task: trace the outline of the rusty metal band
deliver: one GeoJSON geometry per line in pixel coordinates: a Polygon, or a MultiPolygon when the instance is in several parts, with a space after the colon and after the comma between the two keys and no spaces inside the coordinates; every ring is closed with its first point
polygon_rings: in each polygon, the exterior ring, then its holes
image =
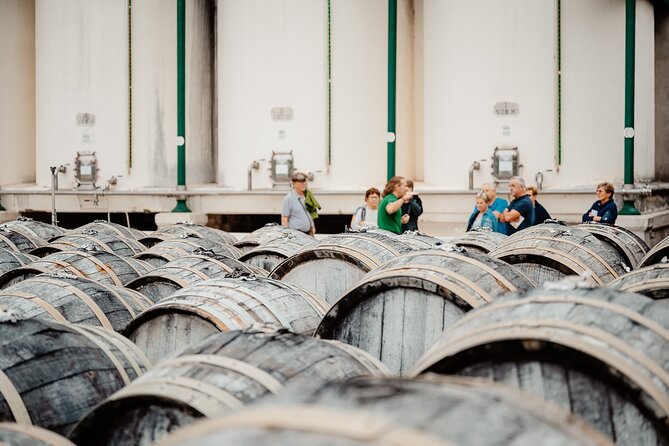
{"type": "Polygon", "coordinates": [[[114,366],[125,385],[129,384],[131,380],[130,379],[125,370],[125,369],[118,359],[108,347],[88,331],[86,329],[82,329],[81,326],[71,324],[67,327],[84,336],[97,346],[108,358],[114,366]]]}
{"type": "Polygon", "coordinates": [[[32,421],[27,409],[19,393],[12,382],[2,369],[0,369],[0,392],[3,396],[16,423],[31,425],[32,421]]]}
{"type": "MultiPolygon", "coordinates": [[[[471,308],[476,308],[482,306],[487,300],[483,297],[480,299],[484,301],[483,303],[475,299],[470,292],[458,284],[441,277],[426,278],[419,276],[418,278],[432,282],[450,291],[464,301],[469,304],[471,308]]],[[[363,280],[358,284],[368,284],[377,281],[381,281],[385,279],[402,277],[395,272],[398,270],[383,270],[378,273],[363,277],[363,280]]],[[[358,287],[357,283],[353,288],[354,289],[358,287]]]]}
{"type": "Polygon", "coordinates": [[[612,269],[608,262],[601,257],[601,256],[585,246],[566,239],[537,236],[533,236],[531,240],[539,240],[555,242],[566,244],[585,252],[590,256],[598,260],[614,277],[618,277],[620,275],[613,269],[612,269]]]}
{"type": "Polygon", "coordinates": [[[220,387],[190,378],[177,376],[149,379],[144,379],[124,388],[112,395],[111,400],[117,400],[130,397],[141,396],[158,396],[181,402],[188,406],[193,408],[207,417],[212,417],[223,414],[226,409],[237,409],[243,405],[239,399],[229,392],[220,387]]]}
{"type": "Polygon", "coordinates": [[[277,393],[283,389],[283,384],[271,375],[263,370],[256,366],[233,358],[216,355],[197,354],[195,355],[187,355],[174,358],[161,362],[160,368],[171,367],[177,367],[185,365],[193,365],[204,364],[211,365],[236,372],[253,380],[261,385],[272,393],[277,393]]]}
{"type": "MultiPolygon", "coordinates": [[[[508,289],[513,292],[517,291],[517,287],[512,283],[508,279],[493,268],[486,264],[456,252],[437,251],[433,252],[432,251],[428,254],[441,257],[445,257],[459,260],[474,266],[485,270],[508,289]]],[[[403,257],[410,257],[417,254],[415,253],[404,254],[403,257]]],[[[424,265],[429,268],[431,265],[424,265]]]]}
{"type": "Polygon", "coordinates": [[[128,340],[124,337],[115,333],[111,333],[107,330],[95,326],[85,325],[81,324],[79,327],[84,330],[91,332],[92,334],[102,338],[113,344],[117,349],[123,353],[126,359],[134,370],[137,377],[143,374],[143,372],[151,367],[150,362],[143,352],[137,347],[135,343],[128,340]],[[142,362],[141,366],[135,361],[135,358],[142,362]],[[144,370],[140,367],[143,366],[144,370]]]}
{"type": "MultiPolygon", "coordinates": [[[[86,258],[97,266],[102,270],[106,272],[114,283],[115,285],[123,287],[123,284],[118,277],[114,271],[107,265],[91,254],[84,251],[82,251],[77,253],[86,258]]],[[[113,254],[113,250],[111,253],[113,254]]]]}
{"type": "Polygon", "coordinates": [[[246,429],[256,428],[275,431],[288,430],[349,439],[356,442],[381,446],[452,446],[449,442],[432,434],[410,426],[399,426],[397,421],[357,409],[327,408],[323,406],[311,405],[283,404],[274,406],[256,407],[251,410],[239,412],[203,422],[175,433],[166,441],[165,446],[176,446],[189,437],[210,435],[222,430],[239,428],[246,429]]]}
{"type": "Polygon", "coordinates": [[[10,246],[11,250],[15,251],[16,252],[22,252],[11,240],[3,235],[0,235],[0,240],[4,241],[6,244],[10,246]]]}
{"type": "Polygon", "coordinates": [[[547,257],[559,263],[562,263],[569,267],[576,272],[591,272],[592,274],[591,278],[600,286],[605,286],[604,282],[595,272],[579,259],[574,258],[568,254],[560,250],[541,246],[543,247],[510,247],[504,250],[498,251],[494,251],[491,256],[502,260],[504,257],[531,254],[532,255],[547,257]]]}
{"type": "MultiPolygon", "coordinates": [[[[48,430],[35,426],[28,428],[27,425],[5,422],[0,422],[0,431],[10,431],[25,435],[32,439],[42,442],[46,445],[53,446],[72,446],[72,443],[63,437],[48,430]]],[[[10,444],[6,443],[0,443],[1,444],[10,444]]]]}
{"type": "Polygon", "coordinates": [[[669,414],[669,396],[666,392],[669,374],[648,358],[614,336],[601,330],[568,323],[563,321],[539,320],[514,320],[514,321],[488,325],[464,334],[462,338],[450,339],[447,345],[440,344],[414,366],[410,376],[414,376],[445,358],[475,347],[499,341],[532,339],[545,341],[575,349],[601,361],[624,375],[642,389],[655,401],[665,414],[669,414]],[[653,377],[643,373],[636,367],[616,356],[610,354],[607,346],[598,346],[570,335],[554,331],[546,328],[554,328],[560,330],[570,330],[570,334],[576,332],[601,341],[617,349],[653,373],[664,385],[664,389],[659,388],[653,381],[653,377]]]}
{"type": "Polygon", "coordinates": [[[393,377],[394,375],[386,365],[366,351],[340,341],[325,339],[320,340],[329,344],[346,353],[369,371],[371,376],[384,377],[393,377]]]}
{"type": "MultiPolygon", "coordinates": [[[[420,273],[414,276],[441,284],[441,278],[439,277],[434,278],[420,274],[422,272],[438,272],[447,278],[452,279],[462,284],[476,292],[481,298],[487,302],[491,302],[493,300],[493,296],[486,290],[479,286],[473,281],[462,275],[444,268],[430,265],[414,264],[381,270],[378,275],[382,275],[386,272],[397,271],[395,272],[415,270],[420,273]]],[[[373,273],[369,277],[370,278],[378,276],[373,273]]],[[[451,281],[447,281],[444,283],[452,283],[451,281]]]]}
{"type": "Polygon", "coordinates": [[[37,278],[33,278],[34,282],[43,283],[50,285],[58,286],[68,291],[78,297],[91,311],[99,321],[103,327],[113,330],[113,326],[102,309],[99,307],[93,299],[81,290],[64,281],[54,279],[46,277],[41,277],[37,278]]]}

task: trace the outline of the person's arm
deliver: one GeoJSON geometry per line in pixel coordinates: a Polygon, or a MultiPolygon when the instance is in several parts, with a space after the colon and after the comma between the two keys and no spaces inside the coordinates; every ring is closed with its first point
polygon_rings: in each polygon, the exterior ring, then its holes
{"type": "Polygon", "coordinates": [[[288,226],[288,216],[283,216],[282,214],[281,219],[281,224],[282,226],[287,228],[288,226]]]}
{"type": "Polygon", "coordinates": [[[405,202],[406,201],[402,198],[401,198],[387,204],[385,209],[388,214],[391,215],[395,213],[402,208],[402,206],[405,202]]]}
{"type": "Polygon", "coordinates": [[[607,205],[602,211],[601,214],[594,218],[599,220],[594,220],[602,223],[614,224],[617,217],[617,209],[615,203],[611,202],[611,205],[607,205]]]}
{"type": "Polygon", "coordinates": [[[509,222],[514,222],[520,219],[521,215],[518,211],[514,209],[509,211],[507,207],[501,215],[500,219],[501,220],[499,221],[511,223],[509,222]]]}

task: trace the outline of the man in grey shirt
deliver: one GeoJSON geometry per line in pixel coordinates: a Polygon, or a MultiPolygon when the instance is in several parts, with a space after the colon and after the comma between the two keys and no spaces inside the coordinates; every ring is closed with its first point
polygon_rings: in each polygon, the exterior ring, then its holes
{"type": "Polygon", "coordinates": [[[285,196],[282,204],[281,219],[282,226],[304,232],[311,235],[315,235],[315,226],[313,220],[310,215],[305,206],[305,192],[307,188],[307,176],[303,173],[297,172],[291,177],[293,189],[285,196]]]}

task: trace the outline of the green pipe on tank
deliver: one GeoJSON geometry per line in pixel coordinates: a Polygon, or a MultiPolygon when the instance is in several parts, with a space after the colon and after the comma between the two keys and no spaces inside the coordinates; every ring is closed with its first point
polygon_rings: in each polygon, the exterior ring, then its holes
{"type": "MultiPolygon", "coordinates": [[[[634,185],[634,98],[635,94],[634,90],[635,78],[635,31],[636,9],[636,0],[626,0],[626,11],[625,52],[625,116],[624,123],[625,127],[624,132],[624,185],[634,185]]],[[[621,215],[640,215],[639,211],[635,208],[633,200],[628,200],[623,197],[623,207],[620,212],[621,215]]]]}
{"type": "MultiPolygon", "coordinates": [[[[186,190],[186,164],[185,149],[186,151],[185,130],[186,126],[185,121],[185,33],[186,29],[185,18],[186,13],[185,0],[177,0],[177,104],[178,120],[177,153],[177,190],[186,190]]],[[[171,212],[191,212],[187,206],[185,197],[182,196],[177,199],[176,207],[171,212]]]]}
{"type": "Polygon", "coordinates": [[[396,137],[396,66],[397,40],[397,0],[388,0],[388,122],[387,145],[387,175],[388,179],[395,176],[396,158],[396,149],[395,145],[396,137]]]}

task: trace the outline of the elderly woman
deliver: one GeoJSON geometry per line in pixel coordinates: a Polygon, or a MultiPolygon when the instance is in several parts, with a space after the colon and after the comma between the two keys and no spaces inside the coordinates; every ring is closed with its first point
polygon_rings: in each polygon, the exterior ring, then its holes
{"type": "Polygon", "coordinates": [[[354,229],[363,229],[361,228],[373,229],[377,227],[377,218],[381,192],[376,188],[372,187],[365,192],[365,205],[356,209],[351,221],[351,228],[354,229]]]}
{"type": "Polygon", "coordinates": [[[605,182],[598,185],[596,191],[597,199],[586,213],[582,217],[583,222],[593,221],[601,223],[614,224],[617,218],[617,208],[613,200],[614,187],[611,183],[605,182]]]}
{"type": "Polygon", "coordinates": [[[497,229],[498,219],[489,208],[490,199],[486,193],[484,192],[476,194],[476,202],[475,204],[477,211],[470,216],[467,227],[467,232],[474,228],[485,227],[489,228],[494,231],[497,229]]]}

